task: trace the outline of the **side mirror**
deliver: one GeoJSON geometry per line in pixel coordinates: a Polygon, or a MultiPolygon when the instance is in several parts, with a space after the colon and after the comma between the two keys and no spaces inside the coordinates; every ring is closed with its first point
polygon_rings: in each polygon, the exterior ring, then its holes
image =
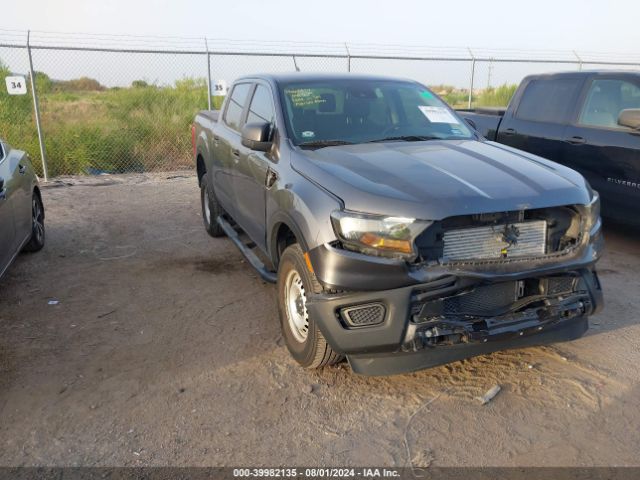
{"type": "Polygon", "coordinates": [[[620,112],[618,119],[618,125],[636,130],[640,130],[640,109],[625,109],[620,112]]]}
{"type": "Polygon", "coordinates": [[[272,126],[271,123],[265,122],[255,122],[253,123],[249,123],[243,126],[241,133],[242,140],[241,141],[244,146],[257,151],[266,151],[270,150],[272,143],[270,136],[272,126]]]}
{"type": "Polygon", "coordinates": [[[475,131],[477,131],[477,127],[475,123],[472,119],[466,118],[464,118],[464,119],[468,125],[472,127],[475,131]]]}

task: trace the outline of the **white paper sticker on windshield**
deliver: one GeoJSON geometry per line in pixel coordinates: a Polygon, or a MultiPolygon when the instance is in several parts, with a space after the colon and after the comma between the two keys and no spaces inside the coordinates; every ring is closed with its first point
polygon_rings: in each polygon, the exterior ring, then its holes
{"type": "Polygon", "coordinates": [[[433,106],[418,106],[421,112],[426,116],[429,121],[433,123],[437,123],[458,124],[458,120],[453,116],[449,110],[443,107],[433,106]]]}

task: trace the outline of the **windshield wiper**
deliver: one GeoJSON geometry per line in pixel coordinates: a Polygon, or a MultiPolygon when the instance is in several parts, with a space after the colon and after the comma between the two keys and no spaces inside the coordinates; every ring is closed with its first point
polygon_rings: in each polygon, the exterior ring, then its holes
{"type": "Polygon", "coordinates": [[[304,142],[297,145],[300,147],[321,148],[325,147],[347,145],[353,145],[354,143],[349,141],[339,140],[320,140],[304,142]]]}
{"type": "Polygon", "coordinates": [[[431,136],[406,135],[404,136],[397,136],[387,137],[379,139],[370,140],[365,143],[370,143],[392,141],[421,141],[441,139],[439,137],[431,136]]]}

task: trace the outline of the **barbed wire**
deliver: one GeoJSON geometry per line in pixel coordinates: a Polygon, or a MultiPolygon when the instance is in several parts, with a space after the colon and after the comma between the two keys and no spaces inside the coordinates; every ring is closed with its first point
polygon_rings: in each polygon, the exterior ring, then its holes
{"type": "MultiPolygon", "coordinates": [[[[533,62],[635,65],[640,65],[640,54],[635,52],[603,52],[555,49],[500,48],[488,47],[446,46],[343,42],[240,39],[206,37],[116,34],[75,32],[61,32],[32,30],[29,38],[33,49],[63,48],[124,51],[206,53],[208,44],[209,53],[224,55],[228,54],[326,56],[360,58],[397,58],[402,59],[466,61],[474,60],[502,62],[533,62]]],[[[0,46],[25,46],[27,37],[27,31],[12,29],[0,29],[0,46]]]]}

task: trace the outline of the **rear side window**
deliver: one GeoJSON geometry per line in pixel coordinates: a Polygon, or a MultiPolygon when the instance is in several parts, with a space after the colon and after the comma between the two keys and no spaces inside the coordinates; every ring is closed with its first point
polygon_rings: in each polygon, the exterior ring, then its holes
{"type": "Polygon", "coordinates": [[[609,128],[626,128],[618,125],[618,118],[622,110],[629,109],[636,109],[640,108],[640,87],[627,81],[614,79],[600,79],[593,81],[589,89],[581,115],[580,114],[579,124],[592,127],[609,128]]]}
{"type": "Polygon", "coordinates": [[[575,100],[576,94],[580,85],[580,80],[572,78],[559,78],[555,79],[533,80],[527,86],[516,112],[516,118],[532,121],[555,123],[563,123],[567,121],[575,100]]]}
{"type": "Polygon", "coordinates": [[[270,90],[265,86],[258,84],[255,91],[250,105],[246,123],[259,122],[263,122],[272,123],[274,119],[274,111],[272,98],[270,90]]]}
{"type": "Polygon", "coordinates": [[[247,98],[248,93],[251,85],[249,83],[235,84],[225,112],[224,122],[231,128],[239,132],[241,125],[241,117],[247,98]]]}

